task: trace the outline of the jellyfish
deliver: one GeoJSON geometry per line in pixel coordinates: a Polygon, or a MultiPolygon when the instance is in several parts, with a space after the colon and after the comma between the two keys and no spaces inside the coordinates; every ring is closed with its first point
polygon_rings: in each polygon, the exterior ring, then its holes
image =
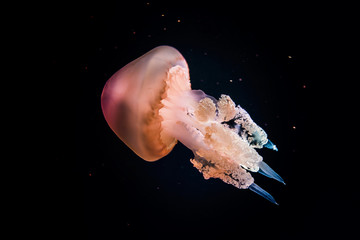
{"type": "Polygon", "coordinates": [[[222,94],[218,100],[200,90],[192,90],[190,80],[188,64],[179,51],[169,46],[160,46],[155,48],[121,68],[106,83],[101,94],[101,107],[106,121],[114,133],[136,154],[141,158],[150,162],[156,161],[169,154],[178,141],[193,151],[194,157],[189,160],[197,170],[202,173],[205,179],[217,178],[240,189],[249,189],[265,198],[271,202],[277,204],[274,198],[267,192],[255,183],[250,172],[257,172],[284,183],[283,179],[265,163],[256,150],[264,147],[278,151],[276,146],[268,139],[264,130],[255,123],[244,109],[234,103],[230,96],[222,94]]]}

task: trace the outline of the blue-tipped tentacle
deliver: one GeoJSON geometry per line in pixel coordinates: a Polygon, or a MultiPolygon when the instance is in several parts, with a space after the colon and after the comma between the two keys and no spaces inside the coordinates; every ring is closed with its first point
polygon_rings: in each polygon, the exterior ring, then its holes
{"type": "Polygon", "coordinates": [[[273,144],[269,139],[268,142],[262,147],[265,147],[273,150],[278,151],[278,149],[275,144],[273,144]]]}
{"type": "Polygon", "coordinates": [[[263,161],[262,160],[259,164],[259,170],[258,172],[270,178],[272,178],[286,185],[284,181],[279,174],[278,174],[269,166],[263,161]]]}
{"type": "Polygon", "coordinates": [[[249,189],[254,192],[258,194],[271,202],[277,205],[279,205],[271,195],[259,186],[257,184],[253,183],[249,186],[248,190],[249,189]]]}

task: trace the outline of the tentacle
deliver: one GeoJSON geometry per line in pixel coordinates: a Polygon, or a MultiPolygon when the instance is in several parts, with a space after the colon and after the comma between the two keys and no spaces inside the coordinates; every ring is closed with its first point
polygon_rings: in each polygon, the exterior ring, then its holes
{"type": "Polygon", "coordinates": [[[254,192],[258,194],[271,202],[277,205],[279,205],[271,195],[259,186],[257,184],[253,183],[249,186],[248,190],[249,189],[254,192]]]}
{"type": "Polygon", "coordinates": [[[262,160],[259,164],[259,170],[258,172],[270,178],[272,178],[286,185],[284,181],[280,176],[280,175],[275,172],[272,168],[263,161],[262,160]]]}
{"type": "Polygon", "coordinates": [[[273,144],[269,139],[268,142],[263,146],[265,147],[273,150],[278,151],[278,149],[275,144],[273,144]]]}

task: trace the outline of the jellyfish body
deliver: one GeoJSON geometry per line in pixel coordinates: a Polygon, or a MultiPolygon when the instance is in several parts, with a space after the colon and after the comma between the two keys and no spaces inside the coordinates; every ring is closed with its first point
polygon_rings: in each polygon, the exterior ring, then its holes
{"type": "Polygon", "coordinates": [[[249,189],[259,194],[272,202],[276,203],[271,195],[254,183],[254,179],[249,172],[259,172],[268,177],[284,182],[280,176],[265,163],[255,149],[265,147],[276,150],[276,146],[268,140],[265,131],[256,124],[245,110],[235,104],[229,96],[223,95],[217,100],[200,90],[192,90],[191,87],[188,66],[183,56],[174,48],[167,46],[161,46],[154,49],[123,67],[106,82],[101,97],[101,104],[104,116],[109,126],[121,140],[139,156],[147,161],[155,161],[167,155],[179,141],[194,152],[194,158],[189,161],[203,174],[205,179],[218,178],[241,189],[249,189]]]}

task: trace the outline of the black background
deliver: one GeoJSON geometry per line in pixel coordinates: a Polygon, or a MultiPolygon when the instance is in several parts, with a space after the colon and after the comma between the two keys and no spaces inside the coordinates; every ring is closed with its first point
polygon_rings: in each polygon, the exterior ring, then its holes
{"type": "Polygon", "coordinates": [[[54,83],[62,90],[56,91],[54,105],[60,111],[53,116],[60,122],[57,137],[51,150],[56,170],[62,172],[55,176],[56,184],[52,185],[46,215],[54,221],[49,221],[49,237],[62,235],[86,239],[125,239],[129,236],[141,236],[171,239],[179,236],[220,238],[229,237],[242,238],[246,237],[257,238],[297,239],[335,236],[348,237],[355,233],[356,217],[359,213],[359,198],[352,187],[345,156],[337,156],[339,131],[331,122],[337,118],[331,89],[336,88],[333,64],[341,60],[338,56],[345,30],[338,20],[342,11],[334,6],[303,4],[284,5],[278,4],[249,6],[242,3],[195,3],[140,1],[125,4],[120,2],[85,3],[69,13],[72,6],[51,6],[49,19],[54,22],[49,37],[49,61],[54,83]],[[169,45],[178,49],[189,63],[191,86],[217,98],[222,94],[229,94],[234,101],[248,111],[254,121],[266,131],[269,137],[279,148],[278,153],[264,148],[258,151],[269,165],[284,178],[286,185],[253,173],[256,183],[272,194],[280,205],[276,206],[248,190],[239,190],[216,179],[205,180],[189,161],[193,156],[191,151],[179,143],[169,155],[154,163],[143,161],[122,143],[109,128],[101,112],[100,97],[105,82],[121,67],[159,45],[169,45]],[[65,73],[68,67],[73,67],[75,73],[65,73]]]}

